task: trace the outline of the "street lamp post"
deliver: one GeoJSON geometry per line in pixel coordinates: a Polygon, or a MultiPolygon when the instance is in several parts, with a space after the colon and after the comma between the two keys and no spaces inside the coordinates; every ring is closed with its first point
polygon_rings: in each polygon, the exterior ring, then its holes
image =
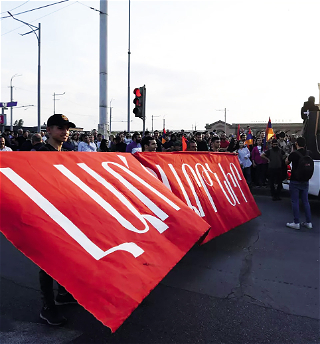
{"type": "Polygon", "coordinates": [[[155,117],[159,117],[161,116],[156,116],[152,115],[152,134],[153,132],[153,118],[155,117]]]}
{"type": "Polygon", "coordinates": [[[61,94],[54,93],[53,98],[54,96],[54,115],[55,113],[55,101],[58,100],[60,100],[55,98],[57,95],[64,95],[65,93],[65,92],[61,94]]]}
{"type": "Polygon", "coordinates": [[[215,110],[218,111],[224,111],[224,123],[225,121],[224,126],[225,127],[224,131],[226,134],[226,117],[227,109],[225,108],[222,110],[215,110]]]}
{"type": "Polygon", "coordinates": [[[38,43],[38,123],[37,128],[38,126],[38,132],[42,131],[41,130],[41,122],[40,95],[40,74],[41,70],[40,59],[40,51],[41,43],[40,39],[41,35],[41,25],[42,24],[38,23],[38,27],[23,21],[16,18],[8,11],[9,15],[15,20],[19,21],[28,26],[32,31],[28,32],[24,34],[19,34],[22,36],[26,35],[33,32],[35,35],[37,39],[38,43]],[[36,32],[36,31],[38,31],[38,36],[36,32]]]}
{"type": "Polygon", "coordinates": [[[112,109],[111,104],[114,99],[111,99],[110,102],[110,118],[109,122],[110,122],[109,127],[110,135],[111,133],[111,128],[112,114],[112,109]]]}
{"type": "MultiPolygon", "coordinates": [[[[13,92],[12,79],[15,77],[22,76],[20,75],[16,74],[11,77],[10,86],[10,97],[12,103],[13,101],[13,92]]],[[[13,107],[10,107],[10,131],[14,130],[13,129],[13,107]]]]}

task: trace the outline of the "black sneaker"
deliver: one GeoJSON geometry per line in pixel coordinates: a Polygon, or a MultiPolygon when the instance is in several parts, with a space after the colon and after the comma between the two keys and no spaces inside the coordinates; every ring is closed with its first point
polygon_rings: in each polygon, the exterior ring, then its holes
{"type": "Polygon", "coordinates": [[[55,305],[60,305],[73,304],[77,304],[77,302],[74,298],[70,293],[65,293],[67,294],[58,294],[55,300],[55,305]]]}
{"type": "Polygon", "coordinates": [[[58,326],[65,324],[67,320],[64,316],[63,317],[55,306],[49,307],[44,306],[41,311],[40,314],[40,318],[44,320],[46,320],[49,325],[58,326]]]}

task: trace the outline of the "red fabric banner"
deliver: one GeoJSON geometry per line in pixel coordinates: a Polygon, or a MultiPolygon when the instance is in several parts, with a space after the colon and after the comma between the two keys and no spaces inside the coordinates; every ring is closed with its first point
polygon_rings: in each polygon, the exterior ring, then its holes
{"type": "Polygon", "coordinates": [[[233,228],[254,218],[261,214],[250,191],[242,172],[237,155],[229,153],[197,152],[148,153],[136,153],[135,156],[142,164],[153,171],[156,175],[170,190],[210,224],[211,228],[203,243],[207,242],[213,238],[226,232],[233,228]]]}
{"type": "Polygon", "coordinates": [[[148,173],[131,154],[108,153],[44,152],[0,152],[0,228],[4,235],[20,250],[61,284],[89,311],[104,324],[115,331],[150,292],[209,228],[209,225],[190,209],[158,180],[148,173]]]}

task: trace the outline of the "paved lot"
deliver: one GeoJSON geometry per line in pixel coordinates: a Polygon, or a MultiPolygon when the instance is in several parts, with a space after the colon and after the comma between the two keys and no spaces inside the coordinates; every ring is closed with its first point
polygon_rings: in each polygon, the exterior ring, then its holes
{"type": "Polygon", "coordinates": [[[295,343],[299,344],[312,343],[320,343],[319,330],[319,243],[320,201],[314,197],[311,201],[314,229],[297,231],[285,227],[285,223],[292,220],[290,201],[286,192],[281,202],[272,202],[266,191],[254,191],[256,201],[263,215],[223,235],[202,246],[194,246],[181,261],[151,293],[118,330],[114,335],[81,306],[63,306],[63,310],[68,318],[67,326],[59,328],[52,328],[43,323],[39,316],[41,305],[38,281],[38,268],[13,246],[1,235],[1,324],[0,344],[35,343],[72,343],[76,344],[99,343],[241,343],[295,343]]]}

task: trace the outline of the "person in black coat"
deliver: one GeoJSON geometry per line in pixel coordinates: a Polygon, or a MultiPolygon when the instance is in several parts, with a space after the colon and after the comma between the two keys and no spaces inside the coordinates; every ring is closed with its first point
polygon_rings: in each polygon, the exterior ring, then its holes
{"type": "Polygon", "coordinates": [[[303,106],[301,109],[301,118],[305,121],[308,117],[307,112],[310,111],[319,111],[319,107],[316,105],[315,104],[315,97],[311,96],[308,99],[308,101],[303,103],[305,104],[303,106]]]}

